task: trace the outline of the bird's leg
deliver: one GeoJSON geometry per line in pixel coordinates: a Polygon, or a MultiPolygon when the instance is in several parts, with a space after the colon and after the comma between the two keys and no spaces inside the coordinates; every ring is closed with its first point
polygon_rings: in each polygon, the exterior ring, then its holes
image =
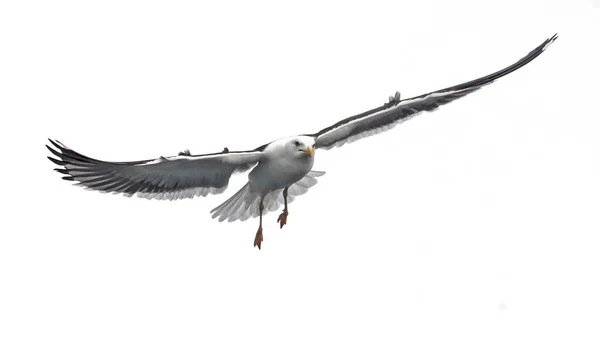
{"type": "Polygon", "coordinates": [[[264,206],[263,205],[263,199],[261,196],[261,199],[259,203],[259,227],[256,233],[256,235],[254,241],[254,247],[258,247],[260,251],[261,248],[261,244],[263,240],[262,227],[262,215],[264,206]]]}
{"type": "Polygon", "coordinates": [[[277,219],[277,223],[278,221],[281,229],[284,225],[286,225],[288,213],[287,200],[288,187],[283,190],[284,204],[284,209],[277,219]]]}

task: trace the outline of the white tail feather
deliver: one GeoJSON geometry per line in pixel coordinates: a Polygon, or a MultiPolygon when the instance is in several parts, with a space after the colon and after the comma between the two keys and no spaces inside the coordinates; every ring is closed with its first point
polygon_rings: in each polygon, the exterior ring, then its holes
{"type": "MultiPolygon", "coordinates": [[[[251,218],[258,217],[259,213],[260,192],[251,192],[249,183],[246,183],[240,190],[223,203],[211,210],[212,218],[218,218],[219,223],[225,220],[231,222],[237,220],[243,221],[251,218]]],[[[314,186],[319,181],[315,178],[325,174],[325,172],[315,171],[310,171],[304,178],[293,184],[288,189],[288,205],[298,196],[306,193],[310,187],[314,186]]],[[[264,196],[263,201],[264,210],[263,215],[279,209],[284,204],[282,191],[284,189],[279,189],[270,192],[264,196]]]]}

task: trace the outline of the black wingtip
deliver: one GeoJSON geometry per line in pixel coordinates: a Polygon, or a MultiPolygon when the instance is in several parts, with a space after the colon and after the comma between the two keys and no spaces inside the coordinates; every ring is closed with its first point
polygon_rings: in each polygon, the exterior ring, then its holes
{"type": "Polygon", "coordinates": [[[56,148],[62,151],[65,147],[61,142],[57,140],[53,140],[49,138],[48,137],[48,141],[56,148]]]}
{"type": "Polygon", "coordinates": [[[546,40],[540,47],[542,47],[542,51],[543,51],[550,45],[555,41],[557,40],[559,36],[557,32],[549,38],[547,39],[546,40]]]}
{"type": "Polygon", "coordinates": [[[61,166],[63,166],[67,164],[67,163],[61,160],[56,159],[49,156],[47,158],[55,164],[61,166]]]}
{"type": "Polygon", "coordinates": [[[61,159],[63,159],[63,154],[58,152],[58,151],[47,145],[45,145],[50,152],[55,156],[61,159]]]}

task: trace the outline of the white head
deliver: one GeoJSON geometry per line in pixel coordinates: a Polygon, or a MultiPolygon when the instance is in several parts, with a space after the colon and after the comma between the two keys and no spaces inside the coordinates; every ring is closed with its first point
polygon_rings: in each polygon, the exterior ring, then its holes
{"type": "Polygon", "coordinates": [[[296,158],[314,158],[314,149],[315,141],[313,137],[307,136],[293,136],[280,139],[271,144],[276,147],[285,152],[286,155],[290,155],[296,158]]]}

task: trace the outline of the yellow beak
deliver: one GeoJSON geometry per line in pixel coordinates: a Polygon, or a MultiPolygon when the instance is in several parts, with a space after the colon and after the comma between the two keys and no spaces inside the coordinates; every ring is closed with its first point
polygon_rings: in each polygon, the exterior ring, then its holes
{"type": "Polygon", "coordinates": [[[301,151],[303,152],[309,156],[310,157],[314,156],[313,155],[313,149],[309,146],[304,150],[301,151]]]}

